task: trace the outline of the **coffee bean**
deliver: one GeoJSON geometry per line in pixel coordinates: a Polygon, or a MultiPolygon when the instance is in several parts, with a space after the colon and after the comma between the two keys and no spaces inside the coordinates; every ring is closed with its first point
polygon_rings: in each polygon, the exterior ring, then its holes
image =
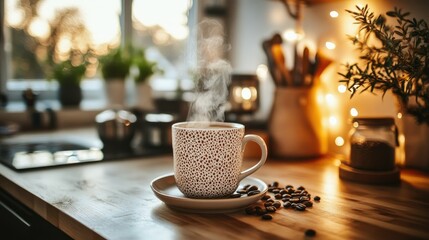
{"type": "Polygon", "coordinates": [[[311,200],[306,196],[301,196],[300,199],[301,202],[307,201],[311,200]]]}
{"type": "MultiPolygon", "coordinates": [[[[283,188],[279,188],[279,184],[276,180],[272,184],[268,184],[268,193],[261,197],[260,203],[258,206],[246,208],[245,210],[247,214],[261,216],[262,219],[269,220],[273,219],[271,214],[278,210],[283,206],[284,210],[285,209],[291,208],[297,211],[305,211],[307,207],[312,207],[313,203],[311,200],[311,194],[302,186],[300,186],[296,189],[294,189],[293,185],[287,185],[283,188]],[[282,202],[278,201],[281,199],[282,202]]],[[[247,185],[239,190],[246,190],[242,191],[237,190],[237,194],[230,195],[233,197],[238,197],[239,193],[243,194],[244,191],[249,196],[257,194],[261,192],[256,186],[247,186],[247,185]]],[[[313,201],[320,201],[320,196],[315,196],[313,201]]]]}
{"type": "Polygon", "coordinates": [[[245,210],[246,214],[251,215],[257,214],[256,213],[255,207],[251,206],[249,208],[248,206],[245,210]]]}
{"type": "Polygon", "coordinates": [[[243,190],[247,190],[251,185],[249,184],[244,185],[241,189],[243,190]]]}
{"type": "Polygon", "coordinates": [[[241,189],[240,189],[235,192],[241,194],[246,194],[247,192],[247,190],[241,189]]]}
{"type": "Polygon", "coordinates": [[[314,237],[316,235],[316,231],[312,229],[307,229],[305,232],[305,236],[312,237],[314,237]]]}
{"type": "Polygon", "coordinates": [[[254,191],[250,191],[246,194],[249,196],[255,195],[260,193],[260,190],[252,190],[254,191]]]}
{"type": "Polygon", "coordinates": [[[284,194],[283,193],[282,198],[291,198],[291,195],[289,194],[284,194]]]}
{"type": "Polygon", "coordinates": [[[297,204],[295,209],[299,211],[304,211],[306,209],[306,205],[305,205],[301,203],[300,203],[298,204],[297,204]]]}
{"type": "Polygon", "coordinates": [[[240,198],[241,196],[241,194],[239,193],[234,193],[230,195],[230,198],[240,198]]]}
{"type": "Polygon", "coordinates": [[[268,212],[272,212],[271,213],[276,211],[276,208],[273,206],[268,206],[267,208],[266,206],[266,211],[268,212]]]}
{"type": "Polygon", "coordinates": [[[265,195],[260,199],[265,201],[271,198],[271,196],[267,194],[265,195]]]}
{"type": "Polygon", "coordinates": [[[256,205],[255,210],[256,215],[261,216],[267,213],[267,212],[266,210],[261,208],[262,207],[257,206],[256,205]]]}
{"type": "Polygon", "coordinates": [[[245,189],[248,191],[248,192],[256,190],[258,190],[258,187],[254,185],[251,186],[245,189]]]}
{"type": "Polygon", "coordinates": [[[308,207],[312,207],[313,206],[313,202],[309,201],[305,201],[302,203],[308,207]]]}

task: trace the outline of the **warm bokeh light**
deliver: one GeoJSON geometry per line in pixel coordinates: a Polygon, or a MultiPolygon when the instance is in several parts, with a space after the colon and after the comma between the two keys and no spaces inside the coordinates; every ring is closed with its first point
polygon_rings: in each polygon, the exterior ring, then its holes
{"type": "Polygon", "coordinates": [[[241,96],[243,100],[250,100],[252,96],[252,92],[251,92],[250,88],[246,87],[244,87],[241,92],[241,96]]]}
{"type": "Polygon", "coordinates": [[[260,80],[265,80],[268,76],[268,68],[265,64],[262,64],[258,65],[258,66],[256,70],[256,74],[260,80]]]}
{"type": "Polygon", "coordinates": [[[344,85],[339,85],[337,89],[339,93],[345,93],[347,91],[347,87],[344,85]]]}
{"type": "Polygon", "coordinates": [[[397,118],[400,119],[401,119],[403,115],[402,114],[400,111],[398,114],[397,112],[397,118]]]}
{"type": "Polygon", "coordinates": [[[64,37],[59,40],[58,47],[57,51],[60,53],[67,53],[71,48],[72,44],[70,39],[65,37],[64,37]]]}
{"type": "Polygon", "coordinates": [[[340,147],[344,145],[345,143],[344,138],[343,138],[340,136],[339,136],[335,138],[335,145],[340,147]]]}
{"type": "Polygon", "coordinates": [[[7,25],[15,28],[19,27],[24,19],[24,14],[23,10],[17,8],[17,3],[15,0],[14,4],[6,4],[6,8],[5,15],[7,25]]]}
{"type": "Polygon", "coordinates": [[[334,95],[330,93],[328,94],[326,94],[325,97],[326,102],[329,107],[335,107],[336,105],[336,99],[334,95]]]}
{"type": "Polygon", "coordinates": [[[334,161],[334,165],[337,167],[339,167],[341,164],[341,160],[339,159],[335,159],[334,161]]]}
{"type": "Polygon", "coordinates": [[[355,108],[351,108],[350,110],[350,114],[353,118],[354,117],[358,116],[358,110],[355,108]]]}
{"type": "Polygon", "coordinates": [[[338,122],[338,119],[334,116],[330,116],[329,119],[329,124],[332,126],[336,126],[338,122]]]}
{"type": "MultiPolygon", "coordinates": [[[[79,9],[80,15],[86,27],[89,31],[94,46],[105,44],[110,44],[116,41],[120,38],[120,34],[119,15],[121,11],[120,2],[118,1],[111,1],[107,5],[104,0],[93,0],[89,1],[85,0],[63,0],[59,1],[55,0],[45,0],[40,3],[38,10],[38,17],[36,17],[30,25],[29,31],[32,36],[40,38],[46,38],[51,31],[48,23],[54,19],[55,15],[59,10],[67,8],[75,8],[79,9]],[[103,11],[97,11],[95,15],[94,9],[103,9],[103,11]]],[[[24,19],[24,13],[17,6],[19,0],[9,0],[7,5],[6,18],[6,22],[13,27],[19,27],[24,19]]]]}
{"type": "Polygon", "coordinates": [[[329,13],[332,18],[337,18],[339,15],[340,14],[336,11],[332,11],[329,13]]]}
{"type": "Polygon", "coordinates": [[[50,33],[50,27],[48,23],[44,20],[38,17],[36,17],[31,23],[29,27],[29,34],[35,37],[39,38],[44,39],[48,37],[50,33]]]}
{"type": "Polygon", "coordinates": [[[133,0],[133,17],[138,21],[145,26],[150,27],[159,26],[166,32],[174,38],[178,40],[182,40],[188,37],[189,31],[187,24],[188,20],[187,16],[187,12],[190,6],[190,0],[159,0],[155,1],[151,0],[133,0]]]}
{"type": "Polygon", "coordinates": [[[330,50],[332,50],[336,48],[336,44],[332,42],[328,41],[325,43],[326,48],[330,50]]]}
{"type": "Polygon", "coordinates": [[[282,35],[282,36],[286,41],[290,42],[294,42],[300,40],[304,37],[303,34],[301,34],[297,32],[293,29],[289,29],[285,31],[284,31],[282,35]]]}

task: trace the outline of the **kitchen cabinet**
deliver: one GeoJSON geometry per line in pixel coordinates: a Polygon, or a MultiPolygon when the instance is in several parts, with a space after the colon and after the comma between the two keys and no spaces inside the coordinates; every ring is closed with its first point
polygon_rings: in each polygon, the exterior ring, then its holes
{"type": "Polygon", "coordinates": [[[4,191],[0,189],[0,230],[0,237],[3,239],[50,239],[65,240],[72,239],[67,235],[24,205],[4,191]]]}

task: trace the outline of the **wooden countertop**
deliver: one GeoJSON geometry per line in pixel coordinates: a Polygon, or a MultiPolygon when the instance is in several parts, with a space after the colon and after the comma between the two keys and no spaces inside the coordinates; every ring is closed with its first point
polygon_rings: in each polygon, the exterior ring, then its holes
{"type": "MultiPolygon", "coordinates": [[[[317,231],[316,239],[429,239],[429,175],[413,170],[401,170],[401,184],[397,186],[380,186],[366,185],[344,181],[338,178],[338,160],[330,157],[309,160],[291,161],[269,159],[266,164],[252,176],[259,178],[267,183],[277,181],[283,185],[305,186],[312,196],[321,196],[321,202],[315,202],[313,207],[302,212],[290,209],[281,209],[274,213],[271,221],[263,221],[260,217],[248,215],[241,211],[235,213],[210,215],[178,212],[170,209],[154,195],[150,187],[150,182],[156,177],[172,172],[172,155],[141,159],[121,160],[30,171],[18,173],[0,164],[0,187],[73,238],[78,239],[253,239],[303,239],[305,230],[310,228],[317,231]]],[[[256,161],[246,161],[245,166],[249,166],[256,161]]]]}

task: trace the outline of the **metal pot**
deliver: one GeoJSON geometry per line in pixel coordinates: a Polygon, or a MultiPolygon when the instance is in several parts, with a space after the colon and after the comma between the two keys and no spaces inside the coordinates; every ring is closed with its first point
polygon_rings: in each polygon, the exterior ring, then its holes
{"type": "Polygon", "coordinates": [[[130,148],[133,139],[136,131],[136,125],[137,117],[132,113],[125,110],[110,109],[102,112],[97,115],[95,119],[97,127],[97,131],[101,141],[102,141],[104,146],[103,149],[110,150],[114,150],[118,148],[130,148]]]}

